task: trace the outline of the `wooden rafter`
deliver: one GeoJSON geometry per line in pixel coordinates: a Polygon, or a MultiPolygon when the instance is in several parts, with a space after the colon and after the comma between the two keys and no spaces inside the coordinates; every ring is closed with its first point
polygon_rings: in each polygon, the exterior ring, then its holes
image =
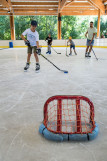
{"type": "Polygon", "coordinates": [[[107,0],[103,0],[103,3],[106,3],[107,1],[107,0]]]}
{"type": "Polygon", "coordinates": [[[100,9],[103,14],[105,13],[105,9],[104,4],[102,1],[103,0],[88,0],[90,3],[91,4],[96,7],[98,8],[96,9],[100,9]]]}
{"type": "Polygon", "coordinates": [[[14,14],[15,15],[32,15],[30,14],[37,15],[41,15],[42,12],[42,15],[56,15],[60,13],[62,14],[60,15],[86,15],[98,15],[98,11],[100,8],[102,14],[104,15],[106,11],[106,16],[107,14],[107,6],[106,4],[107,0],[84,0],[84,2],[80,0],[31,0],[22,0],[24,1],[18,0],[0,0],[0,15],[10,15],[6,12],[8,11],[12,11],[10,12],[14,14]],[[76,2],[78,1],[78,3],[76,2]]]}
{"type": "Polygon", "coordinates": [[[60,13],[61,11],[65,6],[67,2],[67,0],[60,0],[60,13]]]}
{"type": "Polygon", "coordinates": [[[74,0],[72,0],[66,4],[65,7],[66,7],[72,4],[74,0]]]}
{"type": "Polygon", "coordinates": [[[61,12],[61,16],[64,15],[69,15],[67,16],[72,15],[98,15],[98,11],[96,10],[92,10],[90,13],[90,10],[74,10],[76,11],[72,10],[74,11],[68,11],[70,12],[66,11],[61,12]]]}
{"type": "Polygon", "coordinates": [[[41,6],[42,5],[46,6],[47,5],[48,7],[48,5],[52,6],[50,5],[54,5],[58,6],[58,2],[32,2],[28,1],[30,2],[12,2],[13,7],[14,5],[18,6],[18,5],[22,6],[23,4],[25,6],[30,5],[28,6],[35,5],[36,6],[37,5],[41,6]]]}
{"type": "Polygon", "coordinates": [[[5,1],[7,0],[0,0],[0,4],[5,8],[6,8],[10,11],[12,11],[12,7],[11,0],[5,1]]]}

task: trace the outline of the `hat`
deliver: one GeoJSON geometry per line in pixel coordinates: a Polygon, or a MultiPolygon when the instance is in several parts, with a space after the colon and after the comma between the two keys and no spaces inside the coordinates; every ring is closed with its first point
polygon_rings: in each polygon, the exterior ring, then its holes
{"type": "Polygon", "coordinates": [[[72,39],[71,35],[69,38],[70,39],[72,39]]]}

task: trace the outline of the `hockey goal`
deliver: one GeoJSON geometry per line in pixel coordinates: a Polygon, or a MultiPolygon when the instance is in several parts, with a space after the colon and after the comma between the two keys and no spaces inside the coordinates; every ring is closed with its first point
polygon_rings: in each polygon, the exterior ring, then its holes
{"type": "Polygon", "coordinates": [[[87,98],[83,96],[53,96],[47,100],[44,106],[44,120],[43,122],[46,128],[51,132],[59,134],[84,134],[91,133],[95,127],[94,114],[94,106],[92,102],[87,98]]]}

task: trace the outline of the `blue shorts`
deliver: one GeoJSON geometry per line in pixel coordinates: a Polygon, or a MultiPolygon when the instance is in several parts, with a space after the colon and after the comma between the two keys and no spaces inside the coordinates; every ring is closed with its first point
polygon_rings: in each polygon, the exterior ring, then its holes
{"type": "Polygon", "coordinates": [[[91,40],[87,39],[87,43],[86,44],[87,46],[93,46],[94,45],[94,40],[92,40],[92,43],[91,40]],[[91,42],[91,43],[90,42],[91,42]]]}
{"type": "Polygon", "coordinates": [[[70,45],[70,49],[71,48],[75,49],[75,45],[70,45]]]}

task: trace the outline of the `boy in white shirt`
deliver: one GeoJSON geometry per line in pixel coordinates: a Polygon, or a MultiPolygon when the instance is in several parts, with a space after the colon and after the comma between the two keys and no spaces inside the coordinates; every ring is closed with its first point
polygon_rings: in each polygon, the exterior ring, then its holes
{"type": "Polygon", "coordinates": [[[96,32],[96,30],[94,26],[93,27],[93,23],[91,20],[90,25],[90,26],[87,30],[86,34],[85,35],[87,38],[87,42],[86,46],[87,44],[85,55],[85,57],[91,57],[90,53],[94,44],[94,39],[96,32]],[[88,48],[89,49],[89,53],[88,50],[88,48]],[[88,38],[87,36],[88,33],[88,38]],[[89,47],[90,47],[91,48],[89,48],[89,47]]]}
{"type": "Polygon", "coordinates": [[[32,48],[33,49],[34,55],[36,62],[36,66],[35,70],[37,73],[40,69],[39,59],[37,54],[41,55],[40,54],[40,53],[37,52],[40,50],[39,47],[39,35],[37,31],[36,32],[37,22],[33,20],[31,22],[31,27],[27,29],[22,33],[21,37],[25,42],[25,43],[28,47],[28,53],[26,67],[25,65],[24,69],[26,72],[30,65],[30,60],[32,52],[32,48]],[[27,41],[24,36],[27,35],[27,41]]]}

